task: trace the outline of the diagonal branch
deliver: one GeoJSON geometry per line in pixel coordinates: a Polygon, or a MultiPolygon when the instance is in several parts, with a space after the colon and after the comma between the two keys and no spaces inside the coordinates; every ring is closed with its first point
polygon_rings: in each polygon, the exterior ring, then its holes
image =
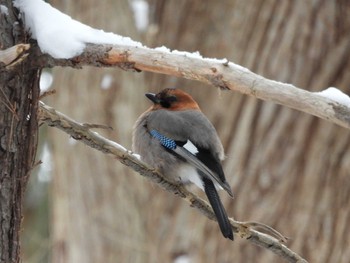
{"type": "MultiPolygon", "coordinates": [[[[199,211],[208,218],[212,220],[216,220],[215,216],[209,204],[184,188],[183,186],[169,182],[163,176],[143,162],[139,160],[138,156],[120,145],[103,137],[97,133],[90,130],[90,126],[79,123],[41,102],[40,103],[39,114],[40,120],[51,126],[58,128],[65,132],[77,140],[81,141],[89,146],[102,152],[114,156],[122,163],[161,187],[167,191],[179,196],[184,199],[193,207],[199,211]]],[[[230,219],[233,230],[237,235],[248,240],[254,244],[266,248],[276,254],[283,258],[288,262],[299,263],[307,263],[307,261],[291,250],[281,242],[287,240],[281,234],[269,227],[259,223],[253,222],[240,222],[230,219]],[[253,229],[255,227],[262,228],[274,236],[265,234],[253,229]],[[272,236],[280,238],[280,241],[272,236]]]]}
{"type": "Polygon", "coordinates": [[[87,65],[101,67],[109,67],[118,66],[125,70],[146,71],[164,74],[200,81],[222,89],[236,91],[264,100],[269,101],[319,117],[346,128],[350,129],[350,109],[348,106],[320,95],[296,87],[290,84],[283,83],[267,79],[250,71],[247,69],[226,60],[206,59],[194,54],[183,52],[170,52],[164,48],[154,49],[143,47],[139,47],[116,45],[104,45],[88,44],[83,53],[76,57],[71,59],[55,59],[46,54],[42,54],[38,48],[33,48],[32,53],[36,59],[33,59],[33,67],[42,67],[69,66],[77,68],[87,65]]]}

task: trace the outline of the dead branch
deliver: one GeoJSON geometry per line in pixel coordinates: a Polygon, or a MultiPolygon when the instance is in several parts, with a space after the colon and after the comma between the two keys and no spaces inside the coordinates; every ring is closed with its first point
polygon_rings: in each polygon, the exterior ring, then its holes
{"type": "MultiPolygon", "coordinates": [[[[93,131],[91,131],[89,126],[79,123],[41,102],[40,101],[39,115],[40,121],[44,122],[48,125],[62,130],[77,140],[81,141],[87,145],[104,153],[112,155],[122,163],[148,179],[164,189],[186,200],[191,206],[198,210],[209,219],[216,220],[215,216],[209,204],[205,201],[189,191],[182,186],[168,181],[160,174],[156,170],[139,160],[138,156],[134,154],[129,150],[118,144],[105,138],[93,131]]],[[[260,223],[252,222],[239,222],[229,218],[235,234],[246,239],[254,244],[267,249],[280,256],[288,262],[308,263],[307,261],[281,243],[287,239],[270,227],[260,223]],[[253,229],[254,228],[261,228],[273,236],[265,234],[253,229]]]]}
{"type": "Polygon", "coordinates": [[[18,44],[16,45],[4,50],[0,50],[0,63],[3,63],[6,67],[7,69],[12,67],[18,63],[22,62],[28,55],[27,51],[29,50],[30,46],[29,44],[18,44]]]}
{"type": "Polygon", "coordinates": [[[68,66],[79,68],[87,65],[101,67],[110,67],[117,66],[125,70],[146,71],[164,74],[200,81],[222,89],[236,91],[264,100],[269,101],[319,117],[346,128],[350,129],[350,108],[344,105],[314,93],[296,87],[290,84],[283,83],[267,79],[250,71],[247,69],[226,60],[202,59],[179,53],[172,53],[160,50],[143,47],[138,47],[113,45],[95,45],[89,44],[82,54],[72,59],[55,59],[46,54],[41,54],[38,48],[34,51],[36,57],[41,59],[35,59],[36,66],[43,67],[68,66]]]}

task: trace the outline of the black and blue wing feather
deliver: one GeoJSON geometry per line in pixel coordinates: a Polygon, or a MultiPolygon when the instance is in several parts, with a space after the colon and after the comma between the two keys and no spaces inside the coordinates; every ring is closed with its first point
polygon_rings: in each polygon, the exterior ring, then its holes
{"type": "Polygon", "coordinates": [[[190,163],[199,170],[202,171],[202,176],[209,177],[207,178],[218,183],[232,198],[233,196],[232,190],[225,179],[224,173],[221,166],[219,159],[214,157],[209,150],[199,147],[195,146],[191,141],[191,144],[197,149],[195,154],[186,149],[185,147],[188,142],[176,141],[165,136],[161,134],[155,130],[151,130],[150,133],[153,137],[160,141],[161,144],[169,151],[169,150],[178,156],[190,163]]]}

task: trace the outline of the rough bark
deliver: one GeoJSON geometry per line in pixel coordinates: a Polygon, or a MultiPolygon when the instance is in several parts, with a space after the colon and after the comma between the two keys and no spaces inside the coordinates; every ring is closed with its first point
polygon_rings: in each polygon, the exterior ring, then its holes
{"type": "MultiPolygon", "coordinates": [[[[29,176],[30,172],[33,167],[37,145],[37,133],[38,129],[37,120],[37,111],[39,92],[38,80],[40,71],[36,69],[29,70],[28,61],[25,60],[6,69],[4,64],[0,65],[0,180],[0,263],[20,262],[20,235],[21,229],[23,196],[29,176]]],[[[19,43],[25,43],[27,40],[27,36],[20,21],[18,21],[16,11],[12,7],[12,1],[8,0],[7,1],[1,0],[0,4],[8,8],[8,14],[0,13],[0,27],[1,31],[0,40],[0,48],[3,49],[9,48],[19,43]]]]}

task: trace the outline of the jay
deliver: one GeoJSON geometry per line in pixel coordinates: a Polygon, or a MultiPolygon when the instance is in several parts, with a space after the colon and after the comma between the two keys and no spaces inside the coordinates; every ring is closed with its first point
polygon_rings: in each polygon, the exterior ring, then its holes
{"type": "Polygon", "coordinates": [[[147,93],[146,97],[152,101],[153,105],[139,117],[135,124],[133,135],[133,151],[141,156],[141,160],[155,168],[169,180],[176,183],[193,183],[203,190],[206,194],[216,216],[221,231],[224,237],[233,240],[233,232],[225,210],[218,194],[217,190],[223,188],[233,198],[233,194],[229,185],[226,180],[220,161],[224,160],[224,152],[222,144],[213,125],[201,111],[197,103],[190,95],[179,89],[165,89],[157,94],[147,93]]]}

